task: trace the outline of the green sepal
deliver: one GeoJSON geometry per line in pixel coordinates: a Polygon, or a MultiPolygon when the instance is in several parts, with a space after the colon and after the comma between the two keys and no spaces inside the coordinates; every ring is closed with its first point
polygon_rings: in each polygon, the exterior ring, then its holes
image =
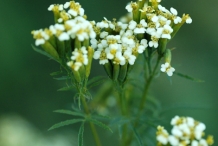
{"type": "Polygon", "coordinates": [[[62,59],[65,55],[65,41],[59,41],[57,37],[56,41],[57,39],[57,46],[59,55],[62,59]]]}
{"type": "Polygon", "coordinates": [[[157,49],[158,51],[159,56],[163,57],[164,53],[165,53],[166,47],[168,40],[165,38],[161,38],[159,41],[159,45],[157,49]]]}
{"type": "Polygon", "coordinates": [[[59,58],[59,57],[55,49],[52,47],[51,49],[47,49],[45,50],[44,48],[44,51],[35,47],[36,46],[32,45],[33,50],[45,56],[49,57],[49,58],[54,60],[58,62],[60,61],[59,58]],[[52,50],[54,49],[54,51],[52,50]]]}
{"type": "Polygon", "coordinates": [[[115,82],[118,78],[120,70],[120,65],[118,64],[113,64],[113,79],[115,82]]]}
{"type": "Polygon", "coordinates": [[[75,48],[80,49],[81,47],[81,43],[78,39],[77,37],[74,42],[75,46],[74,44],[75,48]]]}
{"type": "Polygon", "coordinates": [[[83,122],[85,120],[83,119],[73,119],[69,120],[63,121],[54,125],[48,129],[48,131],[58,128],[69,125],[74,124],[79,122],[83,122]]]}
{"type": "Polygon", "coordinates": [[[65,51],[66,53],[71,52],[71,39],[66,41],[65,42],[65,51]]]}
{"type": "Polygon", "coordinates": [[[86,70],[84,65],[83,65],[79,68],[79,71],[78,69],[80,76],[82,82],[85,78],[86,70]]]}
{"type": "Polygon", "coordinates": [[[166,49],[165,56],[165,62],[168,62],[170,65],[172,56],[171,54],[171,50],[170,49],[166,49]]]}
{"type": "Polygon", "coordinates": [[[82,44],[84,46],[87,48],[89,47],[89,39],[85,39],[82,44]]]}
{"type": "Polygon", "coordinates": [[[113,71],[112,67],[111,62],[106,63],[104,64],[104,68],[107,74],[111,79],[113,75],[113,71]]]}
{"type": "Polygon", "coordinates": [[[79,71],[72,70],[75,80],[79,83],[81,82],[81,77],[79,71]]]}
{"type": "Polygon", "coordinates": [[[56,50],[50,43],[46,41],[43,45],[40,46],[49,54],[57,60],[59,59],[59,56],[56,50]]]}
{"type": "Polygon", "coordinates": [[[86,65],[86,78],[88,78],[90,74],[92,62],[93,57],[94,53],[94,49],[93,48],[89,46],[88,49],[88,65],[86,65]]]}
{"type": "Polygon", "coordinates": [[[120,68],[119,77],[118,76],[119,81],[123,81],[122,82],[126,79],[127,71],[128,63],[126,63],[126,64],[121,66],[120,68]]]}

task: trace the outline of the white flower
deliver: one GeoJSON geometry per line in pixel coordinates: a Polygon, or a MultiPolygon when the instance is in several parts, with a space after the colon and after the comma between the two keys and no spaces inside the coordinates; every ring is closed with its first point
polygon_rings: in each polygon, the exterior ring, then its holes
{"type": "Polygon", "coordinates": [[[66,8],[64,9],[70,8],[68,11],[68,13],[75,17],[79,15],[82,16],[84,15],[84,10],[79,3],[74,1],[69,1],[71,2],[66,2],[63,7],[66,8]]]}
{"type": "Polygon", "coordinates": [[[74,61],[79,62],[82,64],[87,65],[88,63],[88,59],[87,52],[85,47],[81,47],[81,49],[75,49],[72,53],[71,59],[74,61]]]}
{"type": "Polygon", "coordinates": [[[176,15],[178,14],[177,10],[171,7],[170,10],[172,14],[172,18],[173,18],[175,24],[181,23],[182,21],[182,19],[178,16],[176,15]]]}
{"type": "Polygon", "coordinates": [[[125,24],[119,21],[118,23],[117,21],[117,25],[121,27],[122,31],[123,30],[127,29],[128,25],[129,24],[125,24]]]}
{"type": "Polygon", "coordinates": [[[187,25],[188,24],[191,24],[192,22],[191,16],[190,18],[189,16],[186,20],[187,25]]]}
{"type": "Polygon", "coordinates": [[[117,51],[114,59],[113,60],[114,65],[115,64],[124,65],[126,62],[125,58],[123,57],[121,52],[119,50],[118,53],[117,51]]]}
{"type": "Polygon", "coordinates": [[[137,25],[137,23],[133,20],[132,19],[129,23],[128,29],[129,28],[130,30],[134,30],[137,25]]]}
{"type": "Polygon", "coordinates": [[[195,123],[193,122],[195,122],[193,118],[192,117],[188,117],[186,118],[187,122],[187,125],[190,127],[194,127],[195,123]]]}
{"type": "Polygon", "coordinates": [[[157,48],[158,47],[158,43],[160,36],[160,34],[156,32],[153,32],[151,36],[151,41],[149,41],[149,46],[152,47],[157,48]]]}
{"type": "Polygon", "coordinates": [[[137,27],[134,29],[134,33],[137,34],[141,33],[145,33],[146,29],[144,28],[147,27],[147,22],[146,24],[145,19],[143,19],[139,22],[141,23],[135,26],[137,27]]]}
{"type": "Polygon", "coordinates": [[[127,50],[126,50],[123,55],[130,65],[133,65],[136,59],[137,58],[133,55],[131,51],[127,50]]]}
{"type": "Polygon", "coordinates": [[[70,39],[70,35],[69,37],[68,33],[64,32],[62,33],[58,36],[58,39],[61,41],[69,40],[70,39]]]}
{"type": "Polygon", "coordinates": [[[79,69],[82,65],[82,63],[78,62],[69,61],[68,63],[67,61],[67,65],[73,69],[73,70],[78,71],[79,69]]]}
{"type": "Polygon", "coordinates": [[[164,25],[164,27],[160,28],[157,29],[157,31],[160,35],[161,33],[161,38],[164,38],[171,39],[171,35],[169,35],[173,32],[173,28],[172,30],[171,26],[167,25],[164,25]]]}
{"type": "Polygon", "coordinates": [[[108,32],[104,31],[100,33],[100,38],[102,38],[102,39],[106,37],[107,35],[108,37],[108,32]]]}
{"type": "Polygon", "coordinates": [[[103,64],[108,63],[108,61],[105,50],[102,49],[98,49],[98,50],[94,52],[93,58],[95,59],[99,59],[99,63],[105,65],[103,64]]]}
{"type": "Polygon", "coordinates": [[[120,46],[121,48],[120,44],[111,44],[108,48],[107,47],[105,51],[107,54],[107,58],[109,59],[113,59],[115,56],[117,52],[117,51],[121,51],[121,50],[120,46]]]}
{"type": "Polygon", "coordinates": [[[175,136],[171,135],[168,137],[169,143],[173,146],[178,146],[179,142],[179,141],[175,136]]]}
{"type": "Polygon", "coordinates": [[[177,125],[177,124],[180,119],[180,117],[179,116],[175,116],[171,121],[171,125],[177,125]]]}
{"type": "Polygon", "coordinates": [[[158,141],[162,144],[166,145],[168,142],[168,141],[167,137],[166,137],[162,135],[158,135],[157,137],[157,141],[158,141]]]}
{"type": "Polygon", "coordinates": [[[168,76],[172,76],[174,71],[176,70],[172,67],[170,65],[167,61],[166,63],[161,65],[161,70],[162,72],[166,72],[168,76]]]}
{"type": "Polygon", "coordinates": [[[174,126],[171,132],[174,136],[179,137],[181,137],[183,134],[181,130],[176,126],[174,126]]]}
{"type": "Polygon", "coordinates": [[[166,145],[168,142],[168,138],[169,134],[168,133],[164,128],[165,127],[158,126],[157,129],[157,138],[156,136],[157,141],[164,145],[166,145]]]}
{"type": "Polygon", "coordinates": [[[34,39],[36,39],[35,44],[37,46],[42,45],[50,38],[48,34],[47,34],[41,29],[39,30],[37,30],[32,32],[34,39]]]}
{"type": "Polygon", "coordinates": [[[137,3],[135,2],[133,3],[132,1],[130,4],[129,2],[125,8],[128,12],[132,12],[137,6],[137,3]]]}

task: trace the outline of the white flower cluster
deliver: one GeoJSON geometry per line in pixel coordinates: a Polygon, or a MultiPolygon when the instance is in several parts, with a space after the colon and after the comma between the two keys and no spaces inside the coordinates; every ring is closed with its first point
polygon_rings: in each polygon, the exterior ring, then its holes
{"type": "MultiPolygon", "coordinates": [[[[142,9],[138,10],[143,14],[140,15],[145,15],[145,17],[147,22],[146,24],[145,19],[140,20],[145,22],[140,22],[140,24],[144,27],[146,27],[142,30],[143,29],[138,29],[134,30],[136,31],[140,30],[141,32],[146,33],[149,35],[150,35],[149,47],[152,47],[157,48],[159,39],[163,38],[167,39],[171,39],[171,34],[174,30],[173,31],[173,26],[175,25],[183,22],[183,20],[187,22],[185,23],[191,23],[192,21],[192,19],[187,15],[183,15],[183,18],[177,16],[178,13],[176,9],[172,8],[170,8],[170,11],[168,10],[164,7],[159,4],[157,9],[156,9],[152,6],[145,5],[142,9]]],[[[137,3],[134,3],[132,2],[126,6],[127,11],[132,13],[136,6],[137,8],[137,3]]],[[[151,0],[158,3],[161,1],[159,0],[151,0]]]]}
{"type": "Polygon", "coordinates": [[[195,121],[193,118],[189,117],[183,117],[175,116],[171,121],[171,126],[172,124],[173,128],[171,131],[172,134],[170,135],[163,127],[159,126],[157,128],[157,136],[156,138],[160,146],[168,145],[175,146],[208,146],[213,144],[213,138],[212,136],[208,136],[207,139],[205,139],[203,138],[204,134],[204,131],[206,128],[205,124],[202,123],[198,121],[195,121]]]}
{"type": "Polygon", "coordinates": [[[76,49],[72,52],[71,61],[67,62],[67,65],[72,68],[72,70],[78,71],[81,66],[83,65],[87,65],[88,63],[88,52],[86,48],[87,47],[82,46],[84,47],[79,48],[81,49],[74,48],[76,49]]]}
{"type": "Polygon", "coordinates": [[[131,65],[133,65],[135,61],[138,54],[139,53],[143,53],[143,52],[147,47],[147,40],[143,38],[140,42],[134,34],[137,34],[144,33],[146,24],[146,22],[144,21],[137,25],[136,21],[132,21],[128,24],[124,24],[121,22],[113,22],[109,21],[105,18],[102,22],[98,22],[95,26],[104,31],[100,32],[99,39],[91,39],[91,47],[97,50],[94,53],[94,59],[99,59],[99,63],[104,65],[104,64],[109,62],[109,60],[115,64],[123,65],[127,63],[131,65]],[[116,35],[108,34],[110,33],[104,29],[109,29],[117,33],[116,35]]]}
{"type": "Polygon", "coordinates": [[[60,23],[64,21],[68,20],[73,17],[82,16],[84,16],[84,12],[85,12],[81,5],[79,3],[74,1],[69,1],[71,2],[67,2],[64,4],[53,4],[48,7],[48,11],[52,11],[60,15],[60,19],[59,17],[58,21],[60,23]]]}
{"type": "Polygon", "coordinates": [[[35,44],[37,46],[44,44],[45,42],[49,40],[51,36],[55,36],[57,37],[59,41],[63,41],[72,39],[78,38],[79,41],[83,41],[87,39],[91,39],[96,37],[96,35],[95,31],[94,31],[91,23],[83,17],[82,17],[84,14],[84,10],[79,3],[75,3],[74,1],[70,1],[72,2],[68,2],[63,5],[52,5],[47,9],[53,11],[57,10],[60,18],[58,20],[59,23],[54,24],[56,25],[52,25],[47,29],[41,30],[43,29],[37,30],[32,32],[34,39],[36,39],[35,44]],[[70,8],[67,14],[63,8],[64,8],[70,8]]]}
{"type": "Polygon", "coordinates": [[[170,65],[167,61],[166,63],[161,65],[161,69],[159,69],[163,72],[167,73],[168,76],[172,76],[174,71],[176,70],[172,67],[170,65]]]}

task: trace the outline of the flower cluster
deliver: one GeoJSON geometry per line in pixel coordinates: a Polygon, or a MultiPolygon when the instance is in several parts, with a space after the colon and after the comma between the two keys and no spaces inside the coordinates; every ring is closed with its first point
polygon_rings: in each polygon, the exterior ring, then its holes
{"type": "Polygon", "coordinates": [[[173,127],[171,131],[172,134],[170,135],[163,127],[159,126],[157,128],[157,137],[156,137],[159,146],[169,145],[174,146],[208,146],[213,145],[213,138],[212,136],[208,136],[205,140],[203,137],[204,135],[204,131],[206,128],[205,124],[201,123],[202,122],[197,121],[190,117],[182,117],[176,116],[171,120],[171,124],[173,127]]]}
{"type": "MultiPolygon", "coordinates": [[[[172,34],[176,25],[182,23],[184,23],[184,20],[186,23],[190,23],[193,21],[192,20],[189,16],[184,14],[182,18],[176,15],[178,14],[178,13],[176,9],[172,8],[170,8],[170,11],[168,10],[164,7],[159,4],[160,0],[150,0],[151,3],[152,1],[152,5],[149,5],[145,4],[142,8],[138,10],[137,8],[139,7],[137,3],[135,1],[134,3],[132,2],[127,5],[126,8],[128,12],[133,12],[134,14],[137,10],[141,12],[141,20],[146,20],[147,23],[144,30],[140,29],[142,33],[143,31],[146,33],[150,36],[149,40],[149,47],[152,47],[157,48],[159,44],[158,43],[161,38],[170,40],[172,38],[172,34]]],[[[140,22],[141,23],[137,25],[139,25],[142,23],[140,22]]]]}
{"type": "Polygon", "coordinates": [[[87,52],[86,47],[82,46],[84,47],[82,47],[79,49],[76,48],[72,53],[71,59],[72,60],[68,62],[67,65],[73,69],[73,70],[78,71],[81,66],[84,65],[88,65],[88,50],[87,52]]]}
{"type": "Polygon", "coordinates": [[[88,56],[87,51],[88,45],[89,43],[89,39],[93,39],[97,36],[90,21],[86,20],[86,15],[84,15],[84,10],[78,2],[72,1],[69,2],[64,3],[66,4],[53,4],[48,7],[48,10],[53,12],[54,13],[55,23],[56,24],[52,25],[48,28],[32,31],[33,36],[35,40],[35,45],[38,46],[42,46],[45,51],[54,57],[54,53],[55,54],[55,58],[60,58],[60,56],[65,56],[64,53],[68,54],[68,50],[72,50],[72,55],[71,60],[66,64],[69,66],[74,70],[77,71],[83,65],[87,65],[88,63],[88,56]],[[88,42],[86,45],[81,47],[81,43],[85,44],[84,43],[84,42],[88,42]],[[72,46],[73,42],[75,44],[72,46]]]}
{"type": "MultiPolygon", "coordinates": [[[[122,22],[118,22],[114,21],[114,22],[109,21],[105,18],[102,22],[98,22],[96,25],[97,28],[104,31],[99,33],[99,38],[97,39],[91,39],[91,43],[93,48],[97,50],[94,53],[94,59],[99,59],[99,63],[104,65],[104,64],[109,62],[109,59],[113,64],[124,65],[128,63],[131,65],[133,65],[135,61],[138,54],[139,53],[143,53],[143,52],[147,47],[147,40],[145,39],[141,39],[140,42],[134,34],[138,34],[141,33],[140,30],[137,30],[136,24],[131,22],[128,24],[123,24],[122,22]],[[116,34],[111,33],[111,35],[110,32],[115,32],[116,34]]],[[[143,26],[141,27],[142,31],[143,31],[143,26]]],[[[144,21],[142,23],[146,24],[144,21]]]]}

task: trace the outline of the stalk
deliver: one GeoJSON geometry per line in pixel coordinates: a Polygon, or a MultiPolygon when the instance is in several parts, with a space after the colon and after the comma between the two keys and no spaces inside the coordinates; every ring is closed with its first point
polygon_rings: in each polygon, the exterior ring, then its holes
{"type": "MultiPolygon", "coordinates": [[[[100,140],[96,129],[94,124],[91,122],[89,122],[90,127],[96,144],[96,146],[102,146],[100,140]]],[[[88,116],[89,118],[90,116],[90,111],[89,111],[87,103],[83,94],[81,97],[82,104],[84,108],[85,112],[88,116]]]]}

